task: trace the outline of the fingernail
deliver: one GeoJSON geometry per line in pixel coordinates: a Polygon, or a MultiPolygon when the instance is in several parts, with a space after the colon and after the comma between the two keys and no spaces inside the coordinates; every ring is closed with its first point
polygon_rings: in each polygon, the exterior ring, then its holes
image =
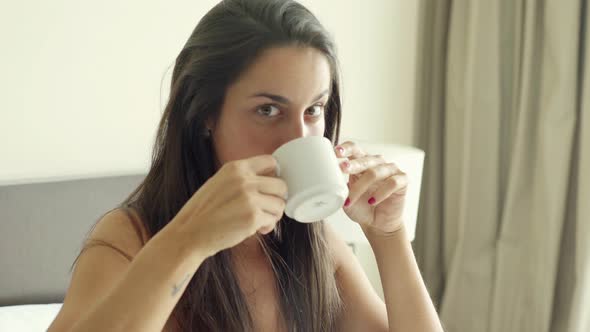
{"type": "Polygon", "coordinates": [[[348,207],[350,203],[350,198],[347,198],[344,204],[345,207],[348,207]]]}
{"type": "Polygon", "coordinates": [[[344,152],[344,149],[342,147],[338,146],[337,148],[336,146],[336,150],[341,154],[345,153],[344,152]]]}
{"type": "Polygon", "coordinates": [[[350,167],[350,163],[346,161],[345,161],[341,163],[341,167],[345,168],[343,169],[348,169],[350,167]]]}
{"type": "Polygon", "coordinates": [[[371,197],[368,201],[369,204],[372,205],[376,202],[376,199],[373,197],[371,197]]]}

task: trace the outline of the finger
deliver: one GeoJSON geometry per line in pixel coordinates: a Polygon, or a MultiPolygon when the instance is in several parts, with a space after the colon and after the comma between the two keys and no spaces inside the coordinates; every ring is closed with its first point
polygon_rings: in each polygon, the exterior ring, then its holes
{"type": "Polygon", "coordinates": [[[366,155],[366,154],[358,145],[353,142],[349,141],[344,142],[338,145],[334,148],[338,157],[345,157],[360,158],[366,155]]]}
{"type": "Polygon", "coordinates": [[[257,202],[257,206],[259,206],[262,213],[260,219],[256,221],[257,229],[261,227],[273,227],[282,217],[284,212],[285,206],[285,200],[282,199],[275,196],[259,194],[256,198],[257,202]]]}
{"type": "Polygon", "coordinates": [[[408,178],[406,174],[402,172],[393,175],[389,177],[382,181],[381,185],[375,190],[371,196],[374,200],[373,205],[377,205],[383,201],[389,198],[393,195],[397,195],[402,196],[406,194],[408,183],[408,178]]]}
{"type": "Polygon", "coordinates": [[[340,164],[342,171],[343,171],[349,174],[358,174],[363,172],[371,168],[373,168],[379,165],[387,163],[387,161],[380,155],[367,155],[357,159],[355,159],[344,161],[340,164]]]}
{"type": "Polygon", "coordinates": [[[279,198],[285,199],[287,198],[288,188],[286,183],[283,179],[279,178],[271,177],[259,176],[257,179],[257,188],[259,193],[267,195],[273,195],[279,198]]]}
{"type": "Polygon", "coordinates": [[[395,164],[391,163],[385,163],[387,164],[382,164],[367,170],[361,175],[355,183],[350,185],[349,192],[349,197],[350,201],[349,206],[353,204],[376,183],[385,179],[399,172],[398,168],[395,164]]]}
{"type": "Polygon", "coordinates": [[[275,158],[271,155],[260,155],[252,157],[242,160],[238,161],[241,165],[253,173],[259,175],[275,175],[276,173],[277,162],[275,158]]]}

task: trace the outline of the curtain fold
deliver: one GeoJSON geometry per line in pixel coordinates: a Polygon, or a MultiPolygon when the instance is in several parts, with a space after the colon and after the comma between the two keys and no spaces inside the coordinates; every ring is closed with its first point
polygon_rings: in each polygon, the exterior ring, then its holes
{"type": "Polygon", "coordinates": [[[586,47],[588,10],[586,1],[529,1],[525,0],[471,1],[425,1],[420,4],[416,95],[418,144],[426,153],[420,212],[414,247],[423,274],[447,331],[590,331],[590,313],[590,210],[590,177],[590,144],[588,98],[590,94],[586,47]]]}

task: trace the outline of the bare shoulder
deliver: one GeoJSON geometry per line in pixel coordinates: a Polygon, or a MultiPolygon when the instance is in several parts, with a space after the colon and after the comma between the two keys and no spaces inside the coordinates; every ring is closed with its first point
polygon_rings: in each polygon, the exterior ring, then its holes
{"type": "Polygon", "coordinates": [[[59,331],[69,329],[82,314],[98,303],[123,276],[133,258],[142,248],[147,234],[137,215],[129,210],[115,209],[107,213],[99,220],[89,236],[75,263],[68,289],[61,309],[48,331],[59,331]]]}
{"type": "Polygon", "coordinates": [[[86,244],[91,245],[104,243],[112,245],[113,249],[119,251],[130,260],[133,257],[140,251],[149,238],[147,230],[137,212],[130,208],[117,208],[105,214],[98,222],[88,238],[86,244]]]}
{"type": "Polygon", "coordinates": [[[354,257],[354,254],[352,250],[340,235],[335,231],[334,226],[326,222],[324,226],[325,235],[329,250],[333,258],[335,265],[335,270],[337,273],[342,265],[342,263],[354,257]]]}
{"type": "Polygon", "coordinates": [[[353,251],[337,233],[331,224],[325,226],[326,239],[334,257],[336,265],[335,277],[339,287],[340,293],[345,309],[339,320],[339,331],[388,331],[387,311],[384,303],[377,294],[371,284],[353,251]]]}

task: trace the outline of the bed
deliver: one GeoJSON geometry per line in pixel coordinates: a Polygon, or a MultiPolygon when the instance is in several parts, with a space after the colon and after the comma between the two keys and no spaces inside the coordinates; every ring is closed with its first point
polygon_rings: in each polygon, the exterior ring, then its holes
{"type": "Polygon", "coordinates": [[[145,174],[130,174],[132,175],[108,176],[92,178],[0,185],[0,331],[44,331],[58,312],[70,279],[70,268],[81,247],[84,238],[96,220],[104,213],[113,208],[125,198],[144,178],[145,174]]]}

